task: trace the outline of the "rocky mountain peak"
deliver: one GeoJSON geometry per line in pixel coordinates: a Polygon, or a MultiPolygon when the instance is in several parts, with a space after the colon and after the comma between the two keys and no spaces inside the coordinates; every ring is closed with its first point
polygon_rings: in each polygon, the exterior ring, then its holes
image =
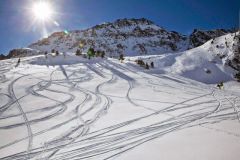
{"type": "Polygon", "coordinates": [[[56,32],[51,35],[50,36],[28,46],[30,48],[38,50],[45,52],[46,51],[50,52],[52,49],[57,50],[60,52],[75,52],[79,48],[82,52],[86,52],[91,47],[96,50],[105,51],[107,56],[119,56],[119,54],[123,54],[131,56],[135,55],[152,54],[157,54],[172,53],[182,51],[199,46],[203,44],[209,40],[216,37],[229,33],[229,30],[221,30],[223,29],[207,31],[199,30],[195,29],[190,36],[186,36],[174,31],[168,31],[161,27],[155,24],[151,21],[145,18],[138,18],[140,19],[133,18],[129,19],[125,18],[123,19],[119,19],[111,23],[110,22],[97,25],[88,29],[71,31],[67,32],[56,32]]]}
{"type": "Polygon", "coordinates": [[[133,25],[152,25],[155,24],[151,21],[147,19],[143,18],[137,19],[133,18],[129,19],[125,18],[124,19],[120,19],[116,20],[113,24],[120,27],[125,27],[133,25]]]}

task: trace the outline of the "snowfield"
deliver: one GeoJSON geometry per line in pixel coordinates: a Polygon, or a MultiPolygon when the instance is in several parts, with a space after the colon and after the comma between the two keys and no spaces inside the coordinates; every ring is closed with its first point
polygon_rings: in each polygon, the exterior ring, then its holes
{"type": "MultiPolygon", "coordinates": [[[[186,68],[180,66],[187,59],[181,60],[187,53],[191,60],[191,55],[203,49],[199,48],[196,50],[192,50],[174,55],[151,56],[145,59],[150,61],[155,59],[156,65],[155,69],[146,70],[138,66],[132,61],[137,58],[128,57],[122,64],[118,60],[95,58],[89,60],[72,55],[53,57],[49,55],[47,59],[43,56],[38,56],[22,58],[20,66],[16,67],[17,59],[0,61],[0,160],[46,159],[55,160],[75,159],[100,160],[114,159],[121,160],[144,160],[148,159],[155,160],[163,159],[170,160],[177,160],[181,159],[188,160],[201,160],[205,159],[218,160],[238,160],[240,156],[240,85],[230,77],[223,90],[219,90],[214,83],[218,78],[210,78],[207,84],[187,76],[188,71],[196,71],[195,67],[205,65],[204,62],[189,68],[191,62],[187,62],[186,68]],[[171,67],[177,67],[176,72],[171,72],[171,67]]],[[[217,75],[226,75],[226,72],[218,71],[217,75]]],[[[200,72],[197,76],[205,76],[200,72]]],[[[205,66],[209,69],[209,63],[205,66]]],[[[213,74],[216,69],[212,69],[213,74]]]]}

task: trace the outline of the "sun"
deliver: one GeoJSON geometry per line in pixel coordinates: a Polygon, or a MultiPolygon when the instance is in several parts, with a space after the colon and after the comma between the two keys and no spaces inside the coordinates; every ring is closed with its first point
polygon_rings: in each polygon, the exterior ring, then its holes
{"type": "Polygon", "coordinates": [[[41,1],[34,3],[32,8],[32,12],[33,12],[35,18],[42,21],[46,21],[46,20],[50,19],[53,13],[53,11],[51,7],[50,3],[49,3],[45,1],[41,1]]]}

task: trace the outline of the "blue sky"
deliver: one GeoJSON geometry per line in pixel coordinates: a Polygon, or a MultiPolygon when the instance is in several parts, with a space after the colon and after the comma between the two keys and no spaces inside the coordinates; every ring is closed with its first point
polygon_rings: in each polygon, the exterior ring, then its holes
{"type": "MultiPolygon", "coordinates": [[[[49,34],[55,31],[81,29],[93,26],[100,23],[114,21],[120,18],[140,18],[144,17],[153,21],[157,24],[169,30],[174,30],[186,34],[191,33],[194,28],[204,29],[229,28],[238,26],[239,16],[240,0],[48,0],[50,1],[55,12],[56,12],[52,18],[52,21],[46,22],[44,27],[49,34]],[[57,22],[59,26],[54,25],[53,21],[57,22]]],[[[6,53],[11,49],[24,47],[31,43],[36,41],[42,37],[43,25],[34,22],[30,11],[32,4],[39,0],[0,0],[0,53],[6,53]]]]}

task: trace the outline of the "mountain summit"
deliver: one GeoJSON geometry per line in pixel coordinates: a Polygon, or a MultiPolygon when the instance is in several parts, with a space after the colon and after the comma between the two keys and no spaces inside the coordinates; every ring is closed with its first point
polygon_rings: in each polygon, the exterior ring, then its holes
{"type": "Polygon", "coordinates": [[[37,42],[30,45],[29,48],[36,49],[42,51],[51,51],[52,49],[57,50],[61,52],[75,52],[78,48],[85,52],[92,46],[95,50],[101,50],[105,51],[108,56],[113,57],[117,57],[121,54],[129,55],[133,56],[137,55],[154,54],[160,54],[174,52],[184,51],[188,49],[196,47],[215,37],[223,35],[231,31],[228,30],[223,30],[222,29],[220,33],[219,30],[211,31],[195,31],[189,36],[184,35],[174,31],[169,31],[155,24],[151,21],[144,18],[138,19],[123,19],[119,19],[112,23],[105,23],[83,30],[78,30],[66,32],[56,32],[52,34],[47,38],[42,39],[37,42]],[[199,38],[198,35],[202,35],[199,38]]]}
{"type": "Polygon", "coordinates": [[[58,50],[64,52],[75,52],[81,45],[84,52],[90,47],[92,47],[96,50],[104,50],[108,56],[117,56],[122,53],[130,55],[159,54],[169,52],[181,51],[187,49],[188,45],[187,37],[176,32],[169,32],[162,28],[156,25],[152,21],[142,18],[140,19],[119,19],[112,23],[106,23],[99,25],[93,27],[88,29],[71,31],[67,34],[63,32],[58,32],[54,33],[48,37],[30,45],[29,48],[37,49],[44,51],[49,51],[52,49],[58,50]]]}

